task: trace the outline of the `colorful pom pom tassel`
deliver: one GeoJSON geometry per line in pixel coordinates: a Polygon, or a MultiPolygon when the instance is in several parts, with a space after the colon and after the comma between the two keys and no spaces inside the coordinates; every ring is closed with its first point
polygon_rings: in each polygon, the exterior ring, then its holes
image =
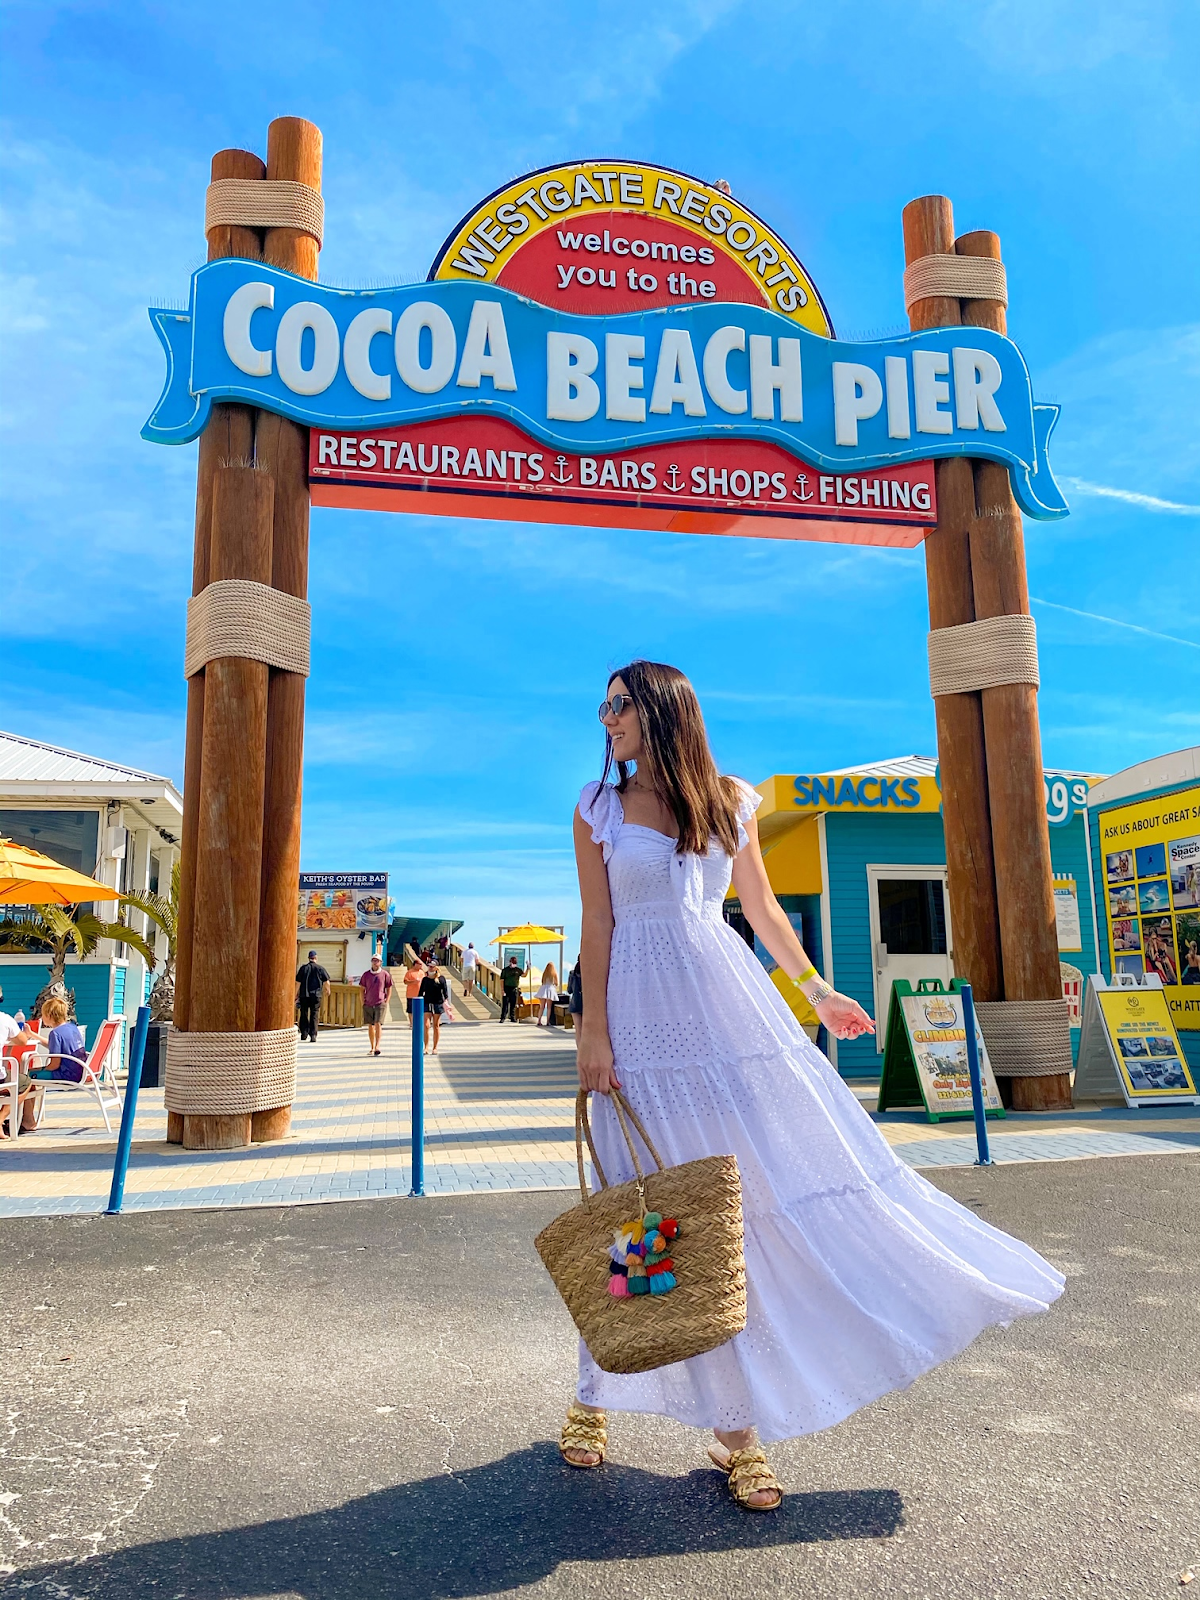
{"type": "Polygon", "coordinates": [[[654,1212],[650,1212],[645,1215],[642,1220],[647,1231],[652,1231],[660,1225],[663,1219],[660,1213],[654,1212]]]}
{"type": "Polygon", "coordinates": [[[676,1287],[676,1280],[672,1273],[665,1272],[645,1280],[652,1294],[664,1294],[676,1287]]]}
{"type": "Polygon", "coordinates": [[[629,1297],[631,1292],[626,1278],[622,1275],[617,1274],[610,1277],[608,1287],[610,1294],[619,1297],[629,1297]]]}
{"type": "Polygon", "coordinates": [[[664,1257],[659,1262],[646,1266],[647,1274],[651,1276],[672,1272],[674,1264],[670,1257],[664,1257]]]}
{"type": "Polygon", "coordinates": [[[644,1276],[631,1276],[625,1280],[629,1295],[639,1295],[651,1292],[651,1280],[644,1276]]]}
{"type": "Polygon", "coordinates": [[[678,1235],[679,1229],[679,1225],[676,1219],[670,1218],[661,1219],[660,1230],[668,1240],[674,1239],[678,1235]]]}

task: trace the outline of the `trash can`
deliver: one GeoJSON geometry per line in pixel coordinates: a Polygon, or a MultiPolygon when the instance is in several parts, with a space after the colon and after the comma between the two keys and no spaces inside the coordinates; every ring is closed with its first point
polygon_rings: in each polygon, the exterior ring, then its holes
{"type": "Polygon", "coordinates": [[[171,1023],[151,1023],[148,1028],[140,1084],[141,1088],[156,1088],[165,1085],[167,1040],[171,1023]]]}

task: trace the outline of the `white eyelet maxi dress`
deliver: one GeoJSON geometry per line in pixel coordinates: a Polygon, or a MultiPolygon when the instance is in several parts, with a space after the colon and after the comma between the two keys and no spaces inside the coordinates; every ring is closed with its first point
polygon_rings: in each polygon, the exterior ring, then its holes
{"type": "MultiPolygon", "coordinates": [[[[617,1077],[669,1166],[717,1153],[737,1156],[743,1191],[749,1317],[744,1331],[714,1351],[650,1372],[623,1376],[601,1371],[581,1343],[578,1399],[594,1407],[667,1415],[689,1425],[733,1431],[754,1425],[765,1443],[822,1430],[964,1349],[985,1328],[1044,1311],[1062,1292],[1065,1278],[1032,1250],[957,1204],[900,1161],[822,1053],[809,1041],[750,948],[722,919],[733,863],[715,841],[706,857],[676,854],[676,840],[625,820],[620,798],[613,786],[590,783],[579,804],[606,861],[614,920],[606,1002],[617,1077]]],[[[609,1182],[629,1181],[635,1175],[611,1107],[595,1095],[592,1122],[609,1182]]],[[[738,839],[760,796],[744,785],[738,839]]]]}

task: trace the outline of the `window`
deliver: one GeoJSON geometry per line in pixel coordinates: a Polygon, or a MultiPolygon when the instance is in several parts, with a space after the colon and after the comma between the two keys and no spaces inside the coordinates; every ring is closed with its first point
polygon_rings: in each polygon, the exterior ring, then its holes
{"type": "Polygon", "coordinates": [[[878,885],[880,938],[889,955],[945,955],[947,951],[945,908],[942,882],[932,879],[906,880],[880,878],[878,885]]]}
{"type": "Polygon", "coordinates": [[[63,865],[90,876],[95,875],[100,821],[98,811],[23,810],[0,808],[0,833],[19,845],[36,850],[63,865]]]}
{"type": "Polygon", "coordinates": [[[723,905],[723,918],[743,940],[754,950],[755,944],[754,933],[742,909],[739,900],[726,900],[723,905]]]}

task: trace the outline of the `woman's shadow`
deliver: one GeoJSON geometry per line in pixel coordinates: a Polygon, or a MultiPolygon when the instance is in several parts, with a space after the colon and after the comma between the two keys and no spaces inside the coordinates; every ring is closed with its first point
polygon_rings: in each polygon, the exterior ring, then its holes
{"type": "Polygon", "coordinates": [[[133,1546],[69,1566],[65,1562],[18,1570],[11,1580],[27,1595],[69,1593],[81,1600],[127,1600],[130,1595],[156,1593],[195,1600],[235,1600],[249,1594],[296,1594],[307,1600],[354,1600],[403,1592],[407,1600],[454,1600],[518,1588],[545,1578],[561,1564],[669,1556],[710,1558],[722,1551],[890,1536],[903,1523],[900,1493],[885,1488],[791,1494],[774,1514],[752,1515],[734,1507],[716,1470],[669,1477],[613,1463],[590,1473],[567,1468],[552,1444],[538,1444],[477,1468],[388,1488],[309,1515],[133,1546]]]}

